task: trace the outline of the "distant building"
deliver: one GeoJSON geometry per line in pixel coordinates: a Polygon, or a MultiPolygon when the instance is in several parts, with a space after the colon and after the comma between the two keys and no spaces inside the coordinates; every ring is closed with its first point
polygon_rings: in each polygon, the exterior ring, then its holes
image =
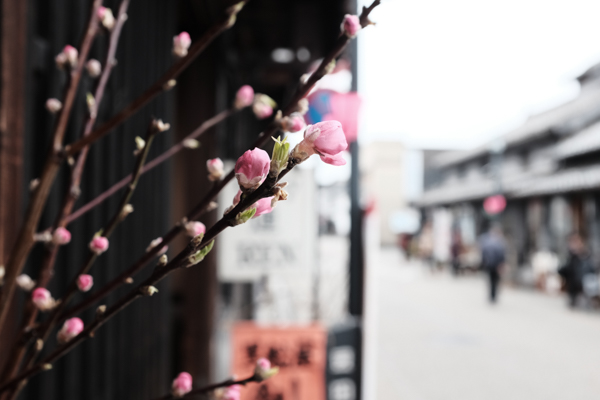
{"type": "Polygon", "coordinates": [[[600,204],[600,63],[591,68],[578,78],[581,88],[579,96],[563,105],[529,118],[523,125],[485,146],[468,151],[444,152],[434,156],[426,168],[425,191],[416,203],[426,218],[432,218],[436,210],[442,208],[450,211],[452,216],[452,229],[459,231],[468,245],[474,244],[475,238],[485,230],[490,220],[482,209],[483,200],[490,195],[502,194],[508,199],[506,210],[497,219],[502,223],[508,243],[508,262],[515,278],[527,281],[532,276],[530,268],[533,256],[540,251],[549,251],[562,257],[566,256],[566,236],[573,231],[584,236],[595,260],[600,259],[600,212],[598,208],[600,204]]]}

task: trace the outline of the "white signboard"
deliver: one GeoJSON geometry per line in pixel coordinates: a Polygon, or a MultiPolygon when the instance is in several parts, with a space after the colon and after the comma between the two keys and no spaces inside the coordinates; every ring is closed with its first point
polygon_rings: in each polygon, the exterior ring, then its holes
{"type": "MultiPolygon", "coordinates": [[[[263,215],[244,224],[227,229],[217,238],[218,260],[218,274],[220,281],[232,282],[251,281],[279,272],[297,274],[309,277],[313,274],[316,261],[317,217],[315,210],[315,184],[312,170],[296,168],[282,180],[289,183],[285,189],[289,194],[288,200],[279,202],[272,213],[263,215]]],[[[230,206],[238,190],[237,181],[233,180],[220,194],[218,202],[220,215],[230,206]]]]}

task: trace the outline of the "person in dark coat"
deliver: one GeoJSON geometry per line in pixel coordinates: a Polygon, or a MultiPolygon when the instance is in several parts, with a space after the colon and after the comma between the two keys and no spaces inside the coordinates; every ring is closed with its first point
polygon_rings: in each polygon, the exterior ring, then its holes
{"type": "Polygon", "coordinates": [[[500,271],[505,261],[505,246],[501,230],[499,226],[494,226],[485,234],[481,236],[480,243],[482,269],[487,272],[489,279],[490,297],[490,302],[495,303],[497,299],[498,286],[500,281],[500,271]]]}
{"type": "Polygon", "coordinates": [[[566,263],[558,270],[559,275],[564,279],[565,285],[565,289],[569,298],[569,304],[572,308],[576,305],[578,296],[583,292],[583,276],[587,273],[593,272],[592,264],[584,243],[582,238],[578,233],[570,235],[568,244],[569,252],[566,263]]]}

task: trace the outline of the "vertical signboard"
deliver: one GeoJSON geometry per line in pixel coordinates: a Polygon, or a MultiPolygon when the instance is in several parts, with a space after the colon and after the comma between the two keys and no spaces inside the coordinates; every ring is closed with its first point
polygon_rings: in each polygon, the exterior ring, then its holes
{"type": "Polygon", "coordinates": [[[350,323],[338,326],[330,330],[327,348],[327,400],[359,400],[361,397],[361,383],[362,331],[357,319],[355,323],[350,323]]]}
{"type": "Polygon", "coordinates": [[[263,357],[269,359],[272,365],[279,367],[279,374],[259,384],[249,384],[242,388],[241,400],[325,400],[325,374],[327,333],[320,325],[277,327],[264,327],[248,322],[235,324],[232,334],[232,350],[233,354],[232,373],[238,378],[244,378],[252,374],[257,359],[263,357]]]}

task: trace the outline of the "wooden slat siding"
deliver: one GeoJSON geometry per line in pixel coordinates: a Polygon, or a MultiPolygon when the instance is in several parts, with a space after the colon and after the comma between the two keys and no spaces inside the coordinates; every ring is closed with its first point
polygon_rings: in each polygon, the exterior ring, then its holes
{"type": "MultiPolygon", "coordinates": [[[[170,361],[170,299],[168,281],[159,286],[160,295],[140,300],[112,320],[98,331],[95,338],[80,346],[55,364],[53,370],[33,378],[20,399],[146,399],[156,397],[168,390],[171,378],[170,361]]],[[[44,109],[45,99],[60,95],[65,76],[54,67],[54,57],[65,44],[78,45],[85,26],[91,2],[76,0],[30,0],[28,47],[32,55],[25,71],[28,83],[26,107],[27,118],[24,149],[25,159],[23,185],[38,174],[48,143],[48,136],[54,120],[44,109]]],[[[171,51],[176,4],[159,0],[132,0],[117,53],[118,66],[114,69],[99,114],[99,123],[105,121],[142,92],[172,64],[171,51]]],[[[111,240],[110,251],[100,257],[92,270],[97,288],[125,269],[144,252],[150,241],[165,232],[170,227],[170,167],[167,162],[142,177],[132,201],[135,211],[116,231],[111,240]]],[[[155,100],[130,120],[92,147],[82,182],[82,195],[75,208],[79,207],[131,172],[133,165],[134,136],[145,136],[150,117],[155,116],[172,122],[173,108],[173,94],[166,94],[155,100]]],[[[73,236],[73,242],[59,252],[55,275],[48,289],[60,295],[81,265],[90,239],[115,211],[120,194],[116,196],[69,226],[73,236]]],[[[65,141],[72,141],[81,134],[85,104],[85,92],[92,91],[95,84],[85,76],[65,141]]],[[[69,172],[66,166],[61,172],[40,225],[46,227],[52,223],[62,199],[69,172]]],[[[172,140],[172,132],[167,132],[154,140],[150,159],[164,151],[172,140]]],[[[103,60],[109,37],[105,32],[97,38],[92,49],[91,57],[103,60]]],[[[40,261],[41,248],[37,248],[26,266],[26,272],[35,275],[40,261]]],[[[132,288],[124,287],[105,301],[109,305],[132,288]]],[[[116,11],[120,0],[105,0],[104,5],[116,11]]],[[[80,315],[86,324],[93,318],[93,310],[80,315]]],[[[75,301],[86,296],[80,293],[75,301]]],[[[52,339],[48,348],[55,346],[52,339]]]]}
{"type": "MultiPolygon", "coordinates": [[[[4,265],[13,244],[14,234],[20,221],[21,197],[22,155],[24,120],[24,98],[26,51],[26,17],[27,9],[26,2],[3,0],[1,8],[1,50],[0,125],[0,265],[4,265]]],[[[6,343],[12,340],[15,324],[7,324],[4,329],[0,329],[0,343],[6,343]]],[[[6,356],[6,346],[0,346],[0,369],[6,356]]],[[[15,308],[7,320],[14,320],[15,308]]]]}

